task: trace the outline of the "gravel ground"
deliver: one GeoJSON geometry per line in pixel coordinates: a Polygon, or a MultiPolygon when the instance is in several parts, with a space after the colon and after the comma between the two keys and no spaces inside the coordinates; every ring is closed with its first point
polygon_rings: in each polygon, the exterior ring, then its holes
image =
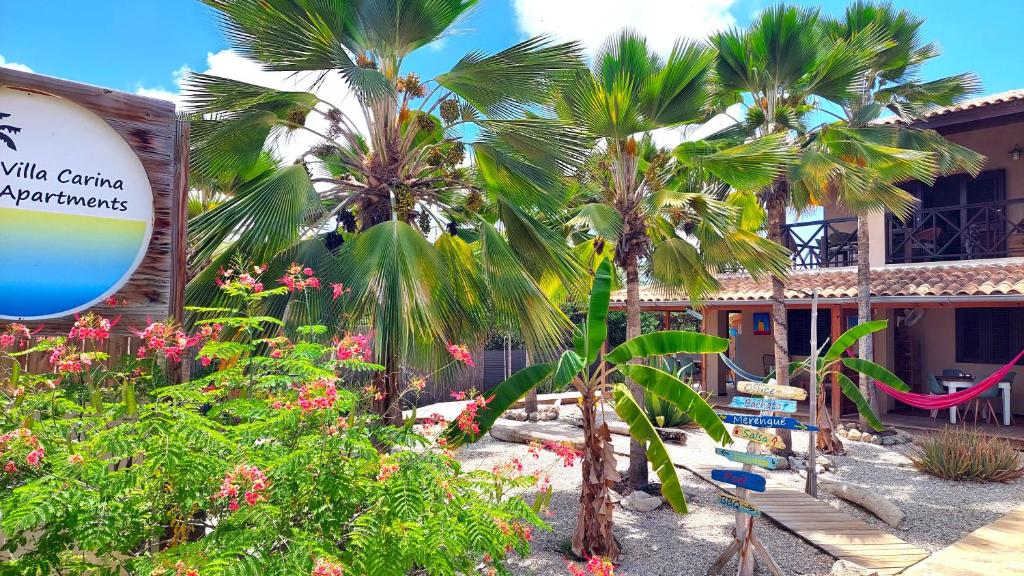
{"type": "MultiPolygon", "coordinates": [[[[989,484],[945,481],[915,470],[906,455],[910,445],[890,447],[845,440],[846,456],[828,456],[835,468],[823,477],[868,487],[899,506],[907,516],[902,528],[891,528],[866,511],[821,491],[819,497],[826,503],[929,551],[941,549],[1024,503],[1024,481],[989,484]]],[[[716,503],[717,488],[686,470],[678,470],[690,507],[689,515],[679,516],[665,506],[645,515],[615,508],[616,532],[623,550],[622,563],[615,573],[627,576],[649,576],[702,574],[731,539],[733,515],[716,503]]],[[[521,576],[566,574],[566,561],[561,550],[567,549],[578,507],[579,467],[564,468],[553,455],[544,453],[539,461],[530,457],[525,446],[504,443],[488,438],[461,451],[459,456],[470,466],[489,467],[517,456],[528,466],[535,465],[550,474],[554,491],[550,532],[537,533],[532,556],[514,563],[514,573],[521,576]]],[[[812,576],[827,575],[834,559],[769,521],[760,519],[754,526],[759,537],[788,574],[812,576]]],[[[700,431],[689,432],[686,449],[712,453],[716,444],[700,431]]],[[[758,471],[794,486],[803,486],[803,479],[788,471],[758,471]]],[[[793,441],[795,451],[806,455],[807,434],[795,433],[793,441]]],[[[563,408],[563,417],[575,413],[575,408],[563,408]]],[[[620,472],[625,469],[626,457],[619,456],[620,472]]],[[[736,570],[734,563],[725,573],[736,570]]]]}
{"type": "MultiPolygon", "coordinates": [[[[734,516],[716,502],[717,488],[688,472],[680,469],[679,474],[687,496],[690,513],[681,517],[665,506],[649,513],[635,513],[615,507],[615,530],[624,554],[615,574],[622,576],[681,576],[704,574],[711,563],[730,542],[734,516]]],[[[568,548],[577,512],[580,477],[579,465],[566,469],[554,455],[545,452],[535,461],[524,445],[503,443],[489,438],[459,450],[459,458],[471,467],[488,468],[512,458],[520,458],[529,471],[539,469],[549,474],[553,488],[552,508],[554,515],[547,519],[552,530],[535,532],[533,552],[528,558],[512,561],[512,572],[518,576],[567,575],[567,561],[562,551],[568,548]]],[[[769,522],[759,521],[755,523],[755,532],[769,550],[780,551],[776,557],[786,574],[815,576],[827,575],[833,562],[830,557],[769,522]]],[[[619,457],[619,469],[624,473],[626,459],[619,457]]],[[[735,573],[735,561],[724,572],[735,573]]],[[[757,574],[769,574],[759,570],[757,574]]]]}
{"type": "MultiPolygon", "coordinates": [[[[945,547],[1018,507],[1024,504],[1024,482],[1020,479],[1007,483],[987,483],[948,481],[917,471],[907,456],[911,449],[909,444],[890,447],[844,440],[847,455],[828,458],[837,466],[836,473],[825,475],[849,483],[869,487],[901,508],[906,515],[903,526],[898,529],[890,527],[865,510],[825,493],[820,494],[822,500],[863,520],[920,547],[933,552],[945,547]]],[[[795,442],[800,450],[806,450],[806,439],[802,444],[795,442]]]]}

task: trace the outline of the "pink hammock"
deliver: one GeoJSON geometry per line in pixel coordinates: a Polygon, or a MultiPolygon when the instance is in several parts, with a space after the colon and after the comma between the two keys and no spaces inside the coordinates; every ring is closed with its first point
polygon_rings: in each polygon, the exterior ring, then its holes
{"type": "Polygon", "coordinates": [[[930,410],[937,410],[946,409],[970,401],[992,386],[997,385],[1024,355],[1023,350],[1009,363],[991,375],[967,389],[959,392],[942,395],[919,394],[900,391],[876,380],[875,385],[882,391],[899,401],[914,407],[930,410]]]}

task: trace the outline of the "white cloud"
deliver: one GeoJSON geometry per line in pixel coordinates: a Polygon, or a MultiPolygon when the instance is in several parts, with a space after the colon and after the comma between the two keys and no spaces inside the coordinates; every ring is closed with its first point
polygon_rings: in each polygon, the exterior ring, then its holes
{"type": "Polygon", "coordinates": [[[31,68],[23,64],[12,62],[6,61],[4,57],[0,54],[0,67],[12,69],[24,72],[32,72],[31,68]]]}
{"type": "MultiPolygon", "coordinates": [[[[313,89],[319,73],[294,74],[287,72],[269,72],[262,69],[259,63],[248,59],[231,50],[225,50],[215,53],[207,53],[207,67],[202,73],[281,90],[311,91],[325,101],[340,108],[359,129],[364,127],[363,117],[358,105],[344,81],[338,73],[331,73],[313,89]]],[[[290,162],[319,141],[318,137],[306,131],[296,131],[286,138],[275,143],[278,155],[284,160],[290,162]]],[[[187,106],[187,100],[181,92],[182,84],[191,70],[184,66],[173,73],[175,90],[171,91],[161,87],[148,88],[141,86],[136,89],[137,94],[170,100],[180,107],[187,106]]],[[[327,120],[315,113],[308,116],[306,126],[322,134],[327,130],[327,120]]]]}
{"type": "Polygon", "coordinates": [[[609,36],[626,27],[641,31],[648,39],[649,45],[660,53],[667,54],[678,38],[703,39],[711,33],[735,25],[735,20],[729,10],[737,0],[635,0],[629,3],[618,0],[512,0],[517,16],[519,29],[527,35],[551,34],[562,40],[581,40],[590,53],[596,52],[609,36]]]}

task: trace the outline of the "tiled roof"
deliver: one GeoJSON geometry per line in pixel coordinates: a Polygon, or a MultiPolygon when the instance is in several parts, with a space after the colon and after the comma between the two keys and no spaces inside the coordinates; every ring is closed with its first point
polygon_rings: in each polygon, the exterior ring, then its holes
{"type": "MultiPolygon", "coordinates": [[[[950,106],[938,108],[923,115],[922,120],[929,120],[941,116],[962,111],[1021,100],[1024,100],[1024,89],[1015,89],[1008,91],[963,101],[957,104],[950,106]]],[[[876,122],[880,124],[889,124],[906,123],[891,115],[876,122]]]]}
{"type": "MultiPolygon", "coordinates": [[[[991,296],[1024,296],[1024,258],[930,264],[892,265],[871,269],[872,295],[879,298],[896,297],[991,296]]],[[[787,282],[786,299],[808,299],[813,288],[818,288],[821,297],[827,299],[851,299],[857,297],[857,272],[855,267],[792,271],[787,282]]],[[[771,296],[770,280],[755,281],[746,274],[727,274],[719,276],[722,289],[706,298],[707,302],[733,301],[738,302],[767,301],[771,296]]],[[[685,303],[687,299],[684,293],[642,286],[640,294],[642,301],[653,303],[685,303]]],[[[620,290],[612,295],[612,302],[625,302],[625,290],[620,290]]]]}

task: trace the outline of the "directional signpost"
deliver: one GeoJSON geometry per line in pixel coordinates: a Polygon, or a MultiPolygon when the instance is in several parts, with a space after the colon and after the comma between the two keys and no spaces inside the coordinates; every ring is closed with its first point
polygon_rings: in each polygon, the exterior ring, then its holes
{"type": "Polygon", "coordinates": [[[767,398],[754,398],[737,396],[733,397],[729,407],[733,408],[748,409],[753,410],[792,413],[797,411],[797,404],[795,400],[786,400],[767,398]]]}
{"type": "Polygon", "coordinates": [[[764,477],[758,474],[737,470],[716,470],[712,470],[712,480],[727,483],[749,490],[760,492],[765,492],[766,482],[764,477]]]}
{"type": "Polygon", "coordinates": [[[744,464],[742,470],[728,469],[711,470],[714,481],[735,486],[735,495],[719,493],[719,503],[736,511],[736,529],[733,541],[716,560],[708,572],[709,576],[718,576],[733,557],[738,556],[737,576],[753,576],[756,555],[774,576],[782,576],[782,570],[754,535],[753,522],[761,513],[756,506],[747,500],[750,491],[765,492],[766,478],[753,471],[755,466],[767,470],[776,470],[781,459],[776,456],[760,453],[760,447],[785,448],[785,443],[777,436],[765,429],[787,429],[803,431],[817,431],[817,426],[805,424],[794,418],[774,416],[774,412],[795,413],[797,408],[796,401],[807,399],[807,392],[800,388],[778,385],[774,383],[740,382],[736,388],[741,392],[765,397],[734,397],[729,407],[733,408],[760,410],[760,415],[720,414],[723,422],[736,425],[732,432],[734,437],[747,440],[747,450],[743,451],[716,448],[716,454],[736,463],[744,464]]]}
{"type": "Polygon", "coordinates": [[[786,444],[780,437],[768,432],[757,429],[738,426],[733,426],[732,435],[748,441],[762,444],[767,446],[774,450],[780,450],[786,448],[786,444]]]}
{"type": "Polygon", "coordinates": [[[788,429],[802,431],[818,431],[816,426],[804,424],[793,418],[764,415],[755,416],[751,415],[731,414],[721,414],[723,422],[730,424],[737,424],[762,428],[788,429]]]}

